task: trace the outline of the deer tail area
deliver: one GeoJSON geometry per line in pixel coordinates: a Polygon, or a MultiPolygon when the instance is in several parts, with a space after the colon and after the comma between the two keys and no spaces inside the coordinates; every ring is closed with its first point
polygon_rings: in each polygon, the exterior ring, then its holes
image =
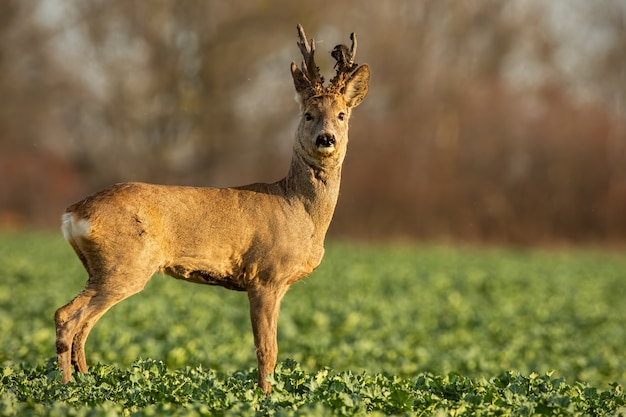
{"type": "Polygon", "coordinates": [[[88,221],[84,219],[77,219],[72,212],[67,212],[62,215],[62,223],[61,227],[64,238],[73,246],[78,239],[86,237],[90,229],[90,225],[88,221]]]}

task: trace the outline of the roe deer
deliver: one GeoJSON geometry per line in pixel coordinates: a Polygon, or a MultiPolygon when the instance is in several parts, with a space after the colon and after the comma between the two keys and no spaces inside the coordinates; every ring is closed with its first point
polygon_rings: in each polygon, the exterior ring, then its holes
{"type": "Polygon", "coordinates": [[[88,272],[87,286],[70,302],[56,311],[56,349],[63,382],[71,381],[72,365],[80,372],[87,372],[85,343],[91,329],[109,308],[126,298],[141,291],[154,273],[163,272],[178,279],[247,292],[258,365],[258,385],[267,394],[272,389],[266,378],[273,373],[277,357],[277,322],[281,300],[290,285],[310,274],[321,262],[324,251],[324,241],[338,198],[341,170],[348,142],[348,123],[352,108],[361,103],[368,90],[370,71],[366,64],[359,66],[354,62],[356,38],[351,34],[352,46],[337,45],[331,54],[337,61],[337,73],[326,88],[314,60],[315,42],[307,39],[302,27],[298,24],[299,48],[304,58],[300,68],[292,62],[291,71],[300,107],[300,120],[296,133],[290,170],[285,178],[273,184],[258,183],[234,188],[202,188],[131,183],[116,184],[69,207],[62,217],[62,232],[88,272]]]}

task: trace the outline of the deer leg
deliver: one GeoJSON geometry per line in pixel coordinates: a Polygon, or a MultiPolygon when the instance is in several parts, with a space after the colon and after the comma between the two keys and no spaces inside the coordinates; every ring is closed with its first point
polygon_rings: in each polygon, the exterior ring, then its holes
{"type": "Polygon", "coordinates": [[[85,344],[88,336],[91,330],[99,319],[114,305],[122,299],[110,302],[108,306],[99,308],[100,311],[92,318],[83,321],[83,323],[74,336],[72,344],[72,356],[71,360],[74,367],[77,372],[87,373],[88,369],[85,351],[85,344]]]}
{"type": "Polygon", "coordinates": [[[138,285],[125,286],[121,285],[113,285],[113,281],[123,282],[124,279],[128,282],[127,276],[121,280],[107,279],[109,285],[105,286],[97,284],[93,284],[91,279],[87,286],[73,301],[57,310],[55,315],[57,339],[56,345],[58,358],[58,365],[62,372],[62,382],[66,383],[71,380],[72,364],[78,372],[87,372],[88,368],[84,349],[87,337],[95,324],[111,307],[128,297],[141,291],[150,277],[149,275],[147,279],[135,281],[138,285]],[[115,287],[115,291],[108,290],[115,287]]]}
{"type": "Polygon", "coordinates": [[[250,314],[258,364],[258,386],[268,395],[272,388],[266,378],[273,373],[276,363],[278,350],[277,343],[277,324],[281,301],[287,287],[278,289],[272,288],[259,287],[248,290],[248,296],[250,304],[250,314]]]}
{"type": "Polygon", "coordinates": [[[71,302],[57,310],[55,314],[56,336],[56,348],[58,359],[58,366],[62,373],[62,381],[65,383],[71,381],[72,350],[72,346],[76,331],[81,321],[81,315],[83,310],[88,304],[90,300],[96,293],[86,288],[74,298],[71,302]]]}
{"type": "Polygon", "coordinates": [[[86,356],[84,350],[84,342],[86,339],[85,332],[88,331],[86,328],[88,324],[84,324],[80,329],[74,336],[72,344],[71,357],[71,362],[73,365],[76,372],[86,373],[88,369],[86,360],[86,356]]]}

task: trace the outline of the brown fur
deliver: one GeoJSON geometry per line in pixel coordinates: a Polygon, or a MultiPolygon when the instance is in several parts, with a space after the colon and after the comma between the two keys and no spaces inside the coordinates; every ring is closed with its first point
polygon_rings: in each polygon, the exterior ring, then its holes
{"type": "MultiPolygon", "coordinates": [[[[290,170],[285,178],[273,184],[253,184],[241,187],[221,189],[155,185],[140,183],[116,184],[69,207],[63,217],[63,232],[90,275],[86,287],[68,304],[58,309],[55,316],[57,337],[56,346],[63,382],[71,381],[72,363],[78,372],[87,372],[84,344],[90,331],[101,316],[116,303],[142,290],[154,273],[163,272],[178,279],[247,292],[258,363],[258,384],[267,393],[271,388],[266,378],[274,371],[277,355],[276,329],[281,300],[290,285],[311,273],[321,262],[324,252],[324,240],[338,197],[342,163],[346,152],[350,111],[366,96],[369,79],[369,67],[364,65],[344,75],[341,84],[335,83],[324,89],[314,75],[292,64],[292,72],[301,107],[301,118],[297,130],[290,170]],[[320,140],[330,138],[335,142],[330,145],[320,140]]],[[[300,45],[307,42],[303,30],[299,27],[300,45]]],[[[311,51],[308,63],[314,64],[311,51]]]]}

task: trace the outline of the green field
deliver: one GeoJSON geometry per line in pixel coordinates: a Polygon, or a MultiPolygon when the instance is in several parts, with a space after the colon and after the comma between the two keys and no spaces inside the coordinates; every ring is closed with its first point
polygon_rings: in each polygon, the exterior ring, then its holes
{"type": "Polygon", "coordinates": [[[622,387],[626,382],[626,257],[611,253],[578,250],[546,251],[329,243],[324,263],[309,278],[293,286],[284,299],[279,325],[279,362],[273,395],[267,398],[254,388],[256,363],[245,294],[212,287],[185,283],[160,275],[154,277],[143,292],[112,308],[97,325],[86,344],[91,372],[64,386],[55,367],[53,314],[56,308],[69,301],[83,286],[87,275],[61,234],[0,234],[0,415],[216,415],[302,415],[379,413],[417,415],[613,415],[626,412],[622,387]]]}

